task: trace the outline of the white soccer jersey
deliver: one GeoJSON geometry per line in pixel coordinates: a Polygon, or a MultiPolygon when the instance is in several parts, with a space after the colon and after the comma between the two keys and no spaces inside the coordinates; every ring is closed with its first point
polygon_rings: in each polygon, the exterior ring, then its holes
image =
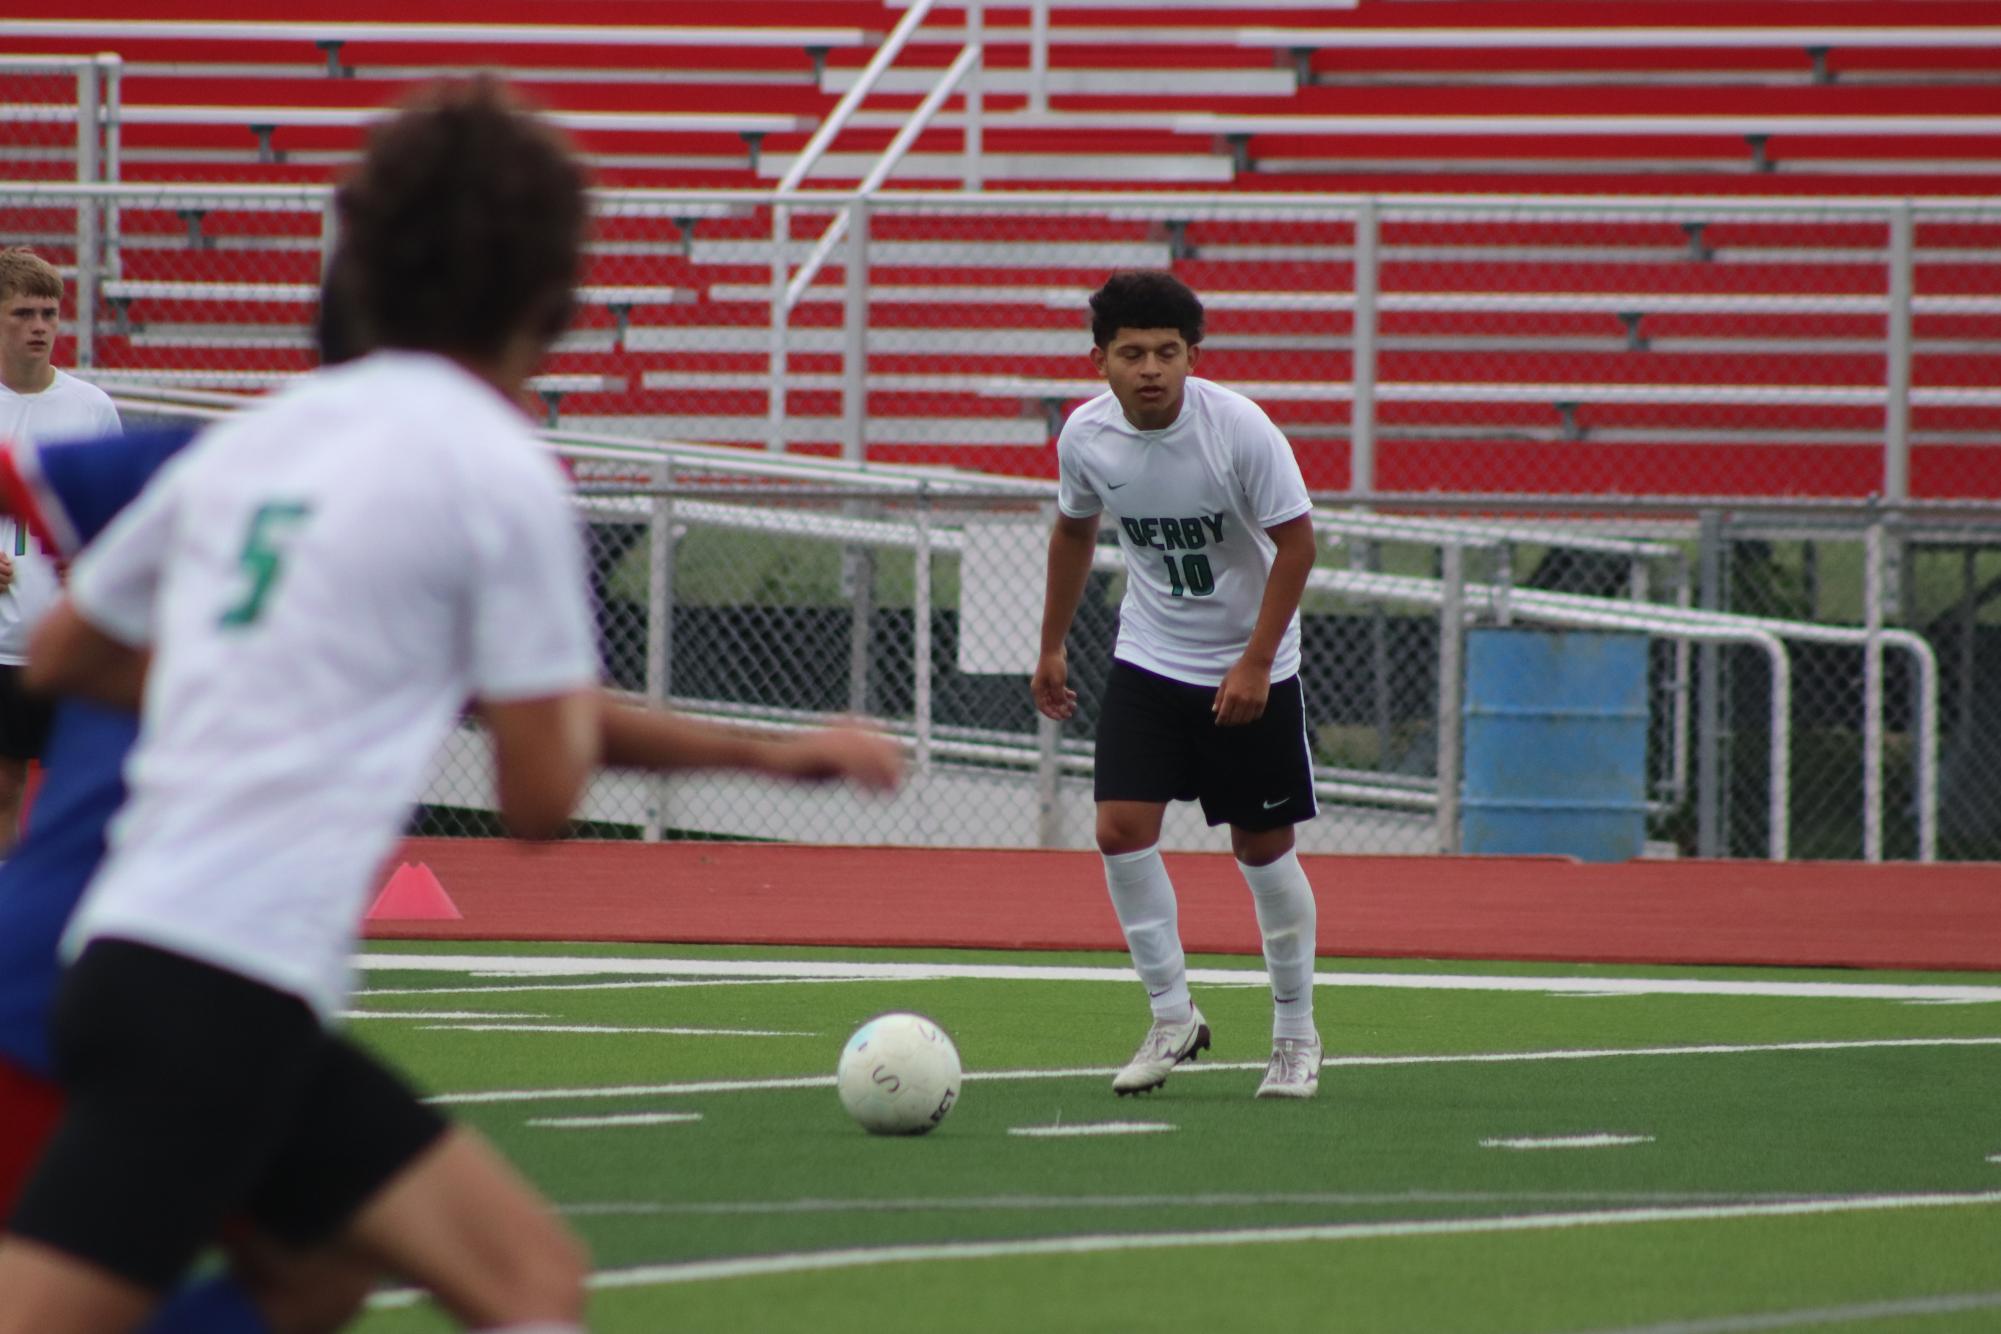
{"type": "Polygon", "coordinates": [[[328,1019],[349,993],[348,958],[370,885],[401,831],[437,748],[468,699],[520,700],[593,687],[599,675],[580,536],[561,472],[500,394],[442,357],[387,351],[318,375],[210,432],[173,461],[75,565],[71,595],[86,618],[125,642],[154,644],[141,738],[126,768],[131,797],[112,828],[110,857],[76,913],[64,943],[71,956],[94,937],[123,937],[191,956],[298,995],[328,1019]]]}
{"type": "MultiPolygon", "coordinates": [[[[1217,685],[1242,655],[1256,622],[1276,546],[1264,530],[1311,511],[1311,502],[1289,443],[1252,400],[1213,382],[1190,376],[1185,382],[1182,408],[1174,424],[1155,432],[1134,428],[1109,390],[1073,411],[1059,435],[1059,507],[1074,519],[1106,511],[1114,521],[1128,565],[1115,657],[1166,677],[1197,685],[1217,685]]],[[[1296,612],[1273,659],[1272,680],[1283,679],[1299,671],[1299,632],[1296,612]]]]}
{"type": "MultiPolygon", "coordinates": [[[[116,434],[123,428],[110,398],[95,386],[57,369],[52,383],[40,392],[22,395],[0,384],[0,441],[50,443],[116,434]]],[[[8,588],[0,594],[0,664],[18,665],[25,662],[29,633],[60,590],[55,568],[23,526],[10,517],[0,517],[0,546],[14,561],[14,577],[8,588]]]]}

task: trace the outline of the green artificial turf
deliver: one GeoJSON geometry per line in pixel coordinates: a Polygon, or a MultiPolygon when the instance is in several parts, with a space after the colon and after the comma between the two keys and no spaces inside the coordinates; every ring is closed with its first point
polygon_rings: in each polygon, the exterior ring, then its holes
{"type": "MultiPolygon", "coordinates": [[[[1317,1101],[1273,1104],[1251,1098],[1268,1045],[1269,996],[1262,986],[1196,985],[1216,1047],[1146,1098],[1114,1099],[1108,1078],[1145,1029],[1145,1000],[1128,974],[1076,981],[994,977],[604,986],[620,976],[488,977],[414,969],[370,969],[354,1030],[509,1153],[589,1241],[598,1271],[593,1330],[1169,1330],[1299,1329],[1525,1331],[1692,1329],[1721,1317],[1764,1320],[1741,1329],[2001,1329],[2001,1004],[1728,995],[1573,995],[1410,986],[1320,986],[1316,1008],[1329,1059],[1317,1101]],[[920,1139],[874,1139],[846,1120],[830,1083],[835,1057],[857,1023],[888,1008],[932,1014],[955,1036],[969,1073],[959,1104],[936,1133],[920,1139]],[[1108,1121],[1156,1122],[1171,1131],[1085,1138],[1023,1138],[1009,1130],[1108,1121]],[[558,1127],[536,1121],[668,1111],[701,1116],[668,1124],[558,1127]],[[1598,1134],[1640,1141],[1599,1147],[1506,1149],[1482,1141],[1598,1134]],[[475,1026],[751,1030],[797,1036],[469,1030],[475,1026]],[[753,1272],[717,1277],[673,1266],[744,1260],[753,1272]],[[991,1244],[1030,1252],[953,1258],[949,1247],[991,1244]],[[1880,1206],[1882,1197],[1946,1197],[1950,1204],[1880,1206]]],[[[2001,987],[1989,975],[1327,962],[1322,975],[1647,978],[2001,987]]],[[[1117,968],[1113,955],[424,945],[369,952],[582,958],[852,960],[1117,968]]],[[[360,1326],[372,1334],[449,1327],[424,1305],[376,1310],[360,1326]]],[[[1256,960],[1195,960],[1193,967],[1255,968],[1256,960]]]]}

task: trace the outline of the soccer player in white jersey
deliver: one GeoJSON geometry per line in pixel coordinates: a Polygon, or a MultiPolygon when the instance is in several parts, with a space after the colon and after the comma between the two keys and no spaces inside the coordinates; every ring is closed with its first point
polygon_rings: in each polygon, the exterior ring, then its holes
{"type": "Polygon", "coordinates": [[[1313,1019],[1316,904],[1295,852],[1294,824],[1317,814],[1299,677],[1298,604],[1315,557],[1309,498],[1289,443],[1254,402],[1224,387],[1195,376],[1204,312],[1194,292],[1166,272],[1133,271],[1114,274],[1092,298],[1093,363],[1110,387],[1071,414],[1059,435],[1059,512],[1050,540],[1040,652],[1031,683],[1038,710],[1058,721],[1076,714],[1064,644],[1090,572],[1102,515],[1112,518],[1127,563],[1117,644],[1098,723],[1095,763],[1096,836],[1112,901],[1154,1016],[1149,1031],[1112,1086],[1121,1095],[1159,1088],[1175,1066],[1210,1046],[1210,1028],[1189,993],[1174,890],[1157,847],[1168,801],[1198,799],[1208,824],[1229,824],[1232,848],[1252,895],[1274,998],[1273,1050],[1257,1097],[1307,1098],[1317,1093],[1322,1048],[1313,1019]]]}
{"type": "MultiPolygon", "coordinates": [[[[24,246],[0,250],[0,440],[21,444],[99,437],[120,432],[120,419],[109,398],[95,386],[52,366],[64,283],[58,269],[24,246]]],[[[59,585],[54,567],[19,522],[0,515],[0,855],[16,839],[29,762],[41,758],[52,714],[48,701],[22,691],[20,681],[31,629],[55,597],[59,585]]]]}
{"type": "Polygon", "coordinates": [[[378,865],[399,836],[436,746],[471,698],[494,736],[501,815],[519,837],[560,833],[599,751],[598,661],[579,536],[563,478],[513,401],[567,318],[586,220],[581,169],[565,146],[488,80],[437,90],[381,126],[337,199],[356,315],[374,354],[317,376],[217,427],[175,460],[73,568],[70,595],[91,623],[150,651],[143,724],[110,854],[64,937],[70,961],[51,1027],[55,1069],[67,1098],[64,1115],[0,1242],[0,1334],[130,1329],[229,1223],[300,1249],[338,1244],[428,1288],[472,1328],[563,1334],[581,1329],[583,1249],[542,1200],[474,1133],[448,1124],[330,1026],[349,993],[348,958],[378,865]]]}

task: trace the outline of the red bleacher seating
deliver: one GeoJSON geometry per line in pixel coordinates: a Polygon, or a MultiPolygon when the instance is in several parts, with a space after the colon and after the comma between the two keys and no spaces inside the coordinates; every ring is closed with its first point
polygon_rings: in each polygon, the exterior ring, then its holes
{"type": "MultiPolygon", "coordinates": [[[[1992,6],[1970,3],[1596,5],[1562,0],[1365,0],[1352,10],[1177,5],[1165,10],[1055,8],[1049,117],[1024,118],[1025,7],[988,6],[987,188],[1133,191],[1258,193],[1990,197],[2001,195],[2001,134],[1785,133],[1803,117],[1997,117],[1995,45],[1958,46],[1955,34],[1994,29],[1992,6]],[[1373,134],[1294,117],[1685,116],[1773,120],[1757,144],[1738,134],[1373,134]],[[1936,27],[1937,45],[1898,43],[1630,45],[1617,30],[1886,29],[1936,27]],[[1427,44],[1428,32],[1610,28],[1603,44],[1427,44]],[[1254,31],[1306,29],[1324,36],[1296,49],[1254,31]]],[[[1731,216],[1698,227],[1624,219],[1385,217],[1376,379],[1386,385],[1770,386],[1771,402],[1381,399],[1377,484],[1384,489],[1865,493],[1881,489],[1882,408],[1788,391],[1883,384],[1883,314],[1851,303],[1884,296],[1883,225],[1871,220],[1731,216]],[[1399,294],[1632,294],[1632,308],[1397,307],[1399,294]],[[1827,298],[1828,309],[1762,307],[1745,297],[1827,298]],[[1649,296],[1714,296],[1717,304],[1647,309],[1649,296]]],[[[874,221],[870,457],[1049,474],[1050,396],[975,388],[973,379],[1071,382],[1087,374],[1078,308],[1038,297],[1087,291],[1115,264],[1169,264],[1200,291],[1247,298],[1215,306],[1204,369],[1222,380],[1301,387],[1266,397],[1317,487],[1345,486],[1348,402],[1310,390],[1350,378],[1349,311],[1258,309],[1257,296],[1351,291],[1353,230],[1344,222],[1086,220],[1051,212],[986,218],[882,215],[874,221]]],[[[610,0],[582,13],[555,0],[397,4],[303,0],[286,11],[296,23],[599,25],[602,43],[370,36],[328,51],[311,43],[147,35],[88,43],[124,56],[127,108],[377,108],[431,72],[497,65],[558,112],[801,117],[796,131],[577,130],[603,184],[683,189],[769,186],[903,10],[874,0],[797,0],[724,8],[675,0],[610,0]],[[635,44],[617,29],[718,25],[866,33],[855,45],[635,44]]],[[[671,295],[591,306],[548,369],[623,387],[564,399],[566,424],[761,444],[765,433],[770,216],[752,209],[671,225],[653,217],[607,225],[589,279],[671,295]]],[[[167,209],[125,213],[122,279],[133,282],[310,284],[317,269],[317,215],[213,209],[194,219],[167,209]]],[[[1922,390],[2001,385],[2001,309],[1925,307],[1926,298],[2001,298],[2001,219],[1920,220],[1913,381],[1922,390]]],[[[97,348],[107,369],[288,370],[305,364],[303,305],[138,295],[97,348]]],[[[124,179],[297,183],[329,180],[361,143],[360,127],[146,120],[124,128],[124,179]]],[[[1913,411],[1915,493],[2001,495],[2001,405],[1922,399],[1913,411]]],[[[840,418],[839,255],[794,317],[789,437],[798,448],[832,453],[840,418]]],[[[53,0],[17,0],[0,24],[0,52],[77,52],[75,40],[8,33],[9,21],[241,22],[268,12],[237,0],[94,0],[86,15],[53,0]]],[[[851,182],[887,141],[922,86],[903,73],[837,141],[815,185],[851,182]]],[[[950,118],[921,135],[901,184],[956,185],[961,130],[950,118]]],[[[941,70],[959,50],[958,12],[937,10],[898,70],[941,70]]],[[[6,221],[61,254],[64,223],[20,213],[6,221]]],[[[795,217],[794,241],[810,245],[826,219],[795,217]]]]}

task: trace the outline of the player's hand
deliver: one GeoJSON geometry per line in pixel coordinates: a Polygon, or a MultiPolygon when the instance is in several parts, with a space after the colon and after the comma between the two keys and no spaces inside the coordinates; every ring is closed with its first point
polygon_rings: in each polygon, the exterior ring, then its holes
{"type": "Polygon", "coordinates": [[[0,551],[0,592],[4,592],[13,582],[15,570],[11,555],[0,551]]]}
{"type": "Polygon", "coordinates": [[[779,769],[788,777],[804,782],[848,781],[865,788],[883,792],[894,790],[902,780],[905,759],[898,743],[872,729],[853,726],[837,726],[785,739],[779,746],[779,769]]]}
{"type": "Polygon", "coordinates": [[[1076,713],[1077,692],[1067,687],[1067,656],[1064,651],[1051,654],[1045,654],[1039,659],[1031,681],[1031,689],[1037,709],[1042,715],[1058,721],[1067,720],[1076,713]]]}
{"type": "Polygon", "coordinates": [[[1240,659],[1229,669],[1215,696],[1211,711],[1218,726],[1246,725],[1259,719],[1265,710],[1270,686],[1269,668],[1240,659]]]}

